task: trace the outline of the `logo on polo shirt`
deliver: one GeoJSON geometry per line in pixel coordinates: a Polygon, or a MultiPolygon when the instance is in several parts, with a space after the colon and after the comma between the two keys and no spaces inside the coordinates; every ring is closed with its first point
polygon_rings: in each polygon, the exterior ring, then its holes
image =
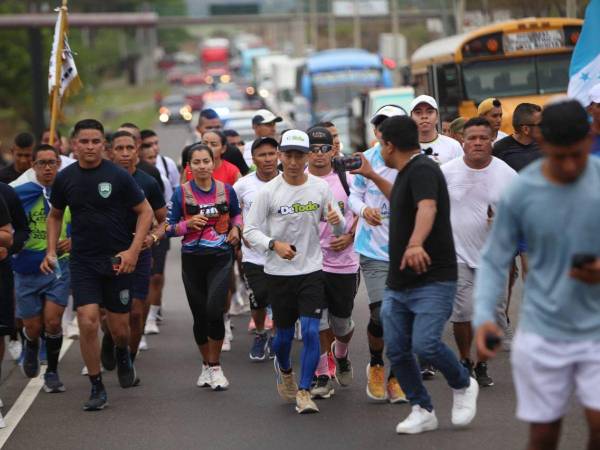
{"type": "Polygon", "coordinates": [[[111,195],[112,191],[112,187],[111,183],[107,182],[102,182],[98,184],[98,191],[101,197],[105,198],[106,199],[111,195]]]}
{"type": "Polygon", "coordinates": [[[278,213],[282,215],[288,215],[315,211],[319,209],[320,205],[311,201],[310,200],[307,204],[295,203],[290,206],[282,206],[278,208],[278,213]]]}

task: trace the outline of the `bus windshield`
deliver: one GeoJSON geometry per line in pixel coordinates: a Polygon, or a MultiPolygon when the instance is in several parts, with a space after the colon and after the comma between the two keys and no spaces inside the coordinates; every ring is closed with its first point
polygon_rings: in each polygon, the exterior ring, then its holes
{"type": "Polygon", "coordinates": [[[530,57],[511,58],[502,60],[467,63],[463,65],[464,84],[466,97],[478,103],[487,97],[505,97],[552,94],[566,91],[569,79],[568,75],[571,53],[562,53],[564,54],[542,55],[530,57]]]}
{"type": "Polygon", "coordinates": [[[313,94],[314,96],[313,100],[315,112],[324,112],[342,109],[347,107],[351,102],[353,98],[359,94],[381,85],[382,79],[381,69],[367,69],[365,70],[357,70],[337,71],[317,73],[312,75],[313,94]]]}

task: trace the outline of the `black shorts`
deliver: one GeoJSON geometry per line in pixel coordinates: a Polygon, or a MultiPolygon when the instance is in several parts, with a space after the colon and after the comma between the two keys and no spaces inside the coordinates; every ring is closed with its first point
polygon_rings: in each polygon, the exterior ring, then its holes
{"type": "Polygon", "coordinates": [[[167,254],[170,248],[170,242],[168,238],[165,238],[161,240],[160,239],[159,243],[151,248],[152,252],[152,266],[151,275],[158,274],[164,274],[166,259],[167,254]]]}
{"type": "Polygon", "coordinates": [[[131,297],[134,299],[143,300],[145,301],[148,296],[152,262],[152,253],[151,249],[146,249],[141,252],[139,256],[135,271],[132,274],[132,282],[131,297]]]}
{"type": "Polygon", "coordinates": [[[9,258],[8,258],[0,262],[0,336],[12,335],[15,327],[15,310],[14,287],[14,277],[9,258]]]}
{"type": "Polygon", "coordinates": [[[325,299],[328,310],[328,313],[339,318],[347,318],[351,317],[354,305],[354,300],[357,293],[360,282],[360,273],[346,274],[323,272],[325,285],[325,299]]]}
{"type": "Polygon", "coordinates": [[[293,276],[285,276],[267,275],[269,295],[269,299],[273,312],[273,320],[277,328],[292,328],[299,317],[308,317],[320,319],[322,314],[322,310],[326,307],[324,296],[324,280],[322,270],[308,274],[293,276]]]}
{"type": "Polygon", "coordinates": [[[264,266],[254,264],[247,262],[242,263],[243,271],[243,276],[246,287],[249,293],[250,306],[252,310],[263,309],[267,307],[269,303],[269,292],[267,284],[267,276],[264,272],[264,266]]]}
{"type": "Polygon", "coordinates": [[[109,256],[99,261],[90,262],[71,259],[70,265],[71,277],[71,285],[74,302],[74,308],[91,304],[97,304],[109,311],[115,313],[126,313],[130,312],[131,306],[132,274],[122,274],[117,276],[112,269],[109,256]]]}

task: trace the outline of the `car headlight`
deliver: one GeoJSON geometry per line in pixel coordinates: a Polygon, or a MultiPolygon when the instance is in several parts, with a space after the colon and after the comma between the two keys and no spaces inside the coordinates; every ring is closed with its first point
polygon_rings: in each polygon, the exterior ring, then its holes
{"type": "Polygon", "coordinates": [[[259,94],[262,98],[266,98],[269,97],[270,93],[268,90],[263,88],[259,90],[259,94]]]}
{"type": "Polygon", "coordinates": [[[169,115],[166,113],[161,113],[159,117],[159,121],[162,123],[165,123],[169,121],[169,115]]]}
{"type": "Polygon", "coordinates": [[[220,78],[220,81],[225,84],[229,83],[231,80],[231,76],[227,74],[222,74],[220,78]]]}

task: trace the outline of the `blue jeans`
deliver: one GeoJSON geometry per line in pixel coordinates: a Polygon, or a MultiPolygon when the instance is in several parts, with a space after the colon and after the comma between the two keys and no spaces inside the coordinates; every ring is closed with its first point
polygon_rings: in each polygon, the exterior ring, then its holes
{"type": "Polygon", "coordinates": [[[423,383],[419,366],[414,355],[431,364],[441,372],[452,389],[461,389],[469,386],[470,378],[468,370],[462,366],[454,353],[441,341],[444,327],[451,314],[456,288],[456,282],[436,282],[416,288],[398,291],[386,288],[381,313],[387,357],[391,361],[392,370],[411,405],[418,405],[430,411],[434,408],[430,397],[423,383]]]}

